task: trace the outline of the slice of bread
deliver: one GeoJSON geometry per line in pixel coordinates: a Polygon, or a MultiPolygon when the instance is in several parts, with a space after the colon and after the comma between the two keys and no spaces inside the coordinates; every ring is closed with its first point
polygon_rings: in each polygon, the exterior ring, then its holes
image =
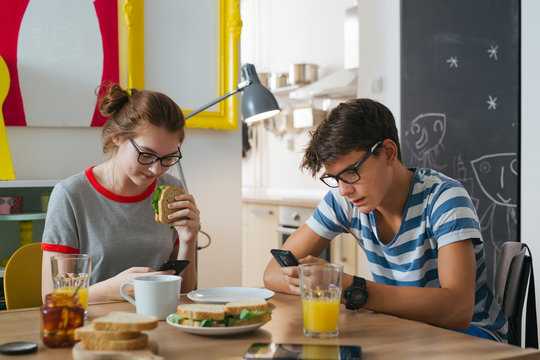
{"type": "Polygon", "coordinates": [[[185,194],[182,188],[178,186],[169,186],[161,191],[158,203],[158,214],[156,214],[156,222],[168,223],[174,220],[168,219],[168,215],[173,213],[179,211],[179,209],[169,209],[168,204],[176,201],[175,198],[178,195],[185,194]]]}
{"type": "MultiPolygon", "coordinates": [[[[209,319],[218,320],[223,320],[225,317],[224,309],[223,305],[207,304],[182,304],[177,306],[177,312],[179,316],[192,320],[198,320],[200,321],[209,319]]],[[[192,326],[198,326],[196,325],[189,325],[192,326]]],[[[188,325],[183,323],[181,324],[188,325]]]]}
{"type": "MultiPolygon", "coordinates": [[[[179,324],[187,326],[200,327],[202,326],[202,321],[193,320],[189,319],[184,319],[179,321],[179,324]]],[[[225,327],[225,324],[223,323],[212,323],[210,327],[225,327]]]]}
{"type": "Polygon", "coordinates": [[[234,301],[228,303],[224,305],[226,315],[238,315],[245,309],[252,311],[267,311],[269,307],[265,299],[259,298],[248,298],[246,299],[242,299],[234,301]]]}
{"type": "Polygon", "coordinates": [[[270,312],[265,314],[259,317],[242,321],[234,322],[233,321],[230,325],[231,327],[238,326],[243,326],[248,325],[261,323],[265,323],[271,320],[271,316],[270,312]]]}
{"type": "Polygon", "coordinates": [[[106,340],[100,337],[96,337],[88,336],[81,341],[83,349],[88,350],[113,350],[117,351],[134,350],[142,349],[146,347],[148,343],[148,335],[143,333],[139,333],[136,337],[131,339],[115,340],[106,340]]]}
{"type": "Polygon", "coordinates": [[[90,324],[76,329],[74,335],[75,340],[98,339],[103,341],[132,339],[136,338],[140,335],[140,331],[130,332],[111,331],[105,330],[95,330],[90,324]]]}
{"type": "Polygon", "coordinates": [[[150,330],[156,328],[158,324],[158,318],[154,316],[126,312],[116,311],[117,312],[112,312],[105,316],[94,319],[92,325],[94,330],[103,330],[123,332],[139,332],[143,330],[150,330]]]}

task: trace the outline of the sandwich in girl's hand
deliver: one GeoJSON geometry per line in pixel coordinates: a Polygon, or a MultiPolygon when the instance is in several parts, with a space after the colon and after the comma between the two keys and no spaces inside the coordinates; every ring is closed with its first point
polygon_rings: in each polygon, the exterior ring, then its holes
{"type": "Polygon", "coordinates": [[[175,198],[178,195],[184,194],[184,190],[178,186],[163,185],[155,188],[154,195],[152,202],[155,212],[155,221],[163,223],[169,223],[177,219],[169,219],[168,216],[169,215],[180,210],[181,209],[169,209],[168,204],[176,201],[175,198]]]}
{"type": "Polygon", "coordinates": [[[224,305],[208,304],[182,304],[178,306],[177,313],[173,316],[172,321],[185,326],[206,327],[218,327],[241,326],[259,323],[265,323],[271,319],[271,312],[266,301],[260,298],[254,298],[250,299],[243,299],[230,302],[224,305]]]}

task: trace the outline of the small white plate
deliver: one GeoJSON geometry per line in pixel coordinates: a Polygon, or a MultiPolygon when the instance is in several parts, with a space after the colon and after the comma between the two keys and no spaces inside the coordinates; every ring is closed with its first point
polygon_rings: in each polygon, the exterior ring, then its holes
{"type": "Polygon", "coordinates": [[[209,288],[192,291],[186,296],[193,301],[198,302],[221,303],[225,303],[236,300],[247,298],[259,298],[268,299],[275,295],[274,291],[262,288],[238,287],[217,287],[213,288],[209,288]]]}
{"type": "Polygon", "coordinates": [[[247,332],[252,331],[256,329],[265,324],[266,323],[259,323],[243,326],[221,327],[199,327],[187,326],[179,324],[172,322],[171,317],[175,314],[170,314],[166,319],[167,323],[172,326],[176,327],[186,332],[199,335],[216,336],[238,334],[247,332]]]}

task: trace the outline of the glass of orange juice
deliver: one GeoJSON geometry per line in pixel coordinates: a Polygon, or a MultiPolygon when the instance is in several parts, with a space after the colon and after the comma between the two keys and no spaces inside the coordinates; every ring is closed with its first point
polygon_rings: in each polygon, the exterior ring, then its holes
{"type": "Polygon", "coordinates": [[[333,338],[338,336],[338,329],[339,309],[341,297],[341,288],[343,269],[343,265],[333,264],[325,264],[316,263],[312,264],[303,264],[299,266],[300,276],[300,285],[302,302],[303,318],[304,322],[303,327],[304,334],[309,337],[324,338],[333,338]]]}
{"type": "Polygon", "coordinates": [[[87,313],[88,295],[88,290],[90,283],[92,264],[92,256],[85,254],[64,254],[66,255],[55,256],[51,257],[51,271],[54,287],[54,293],[60,293],[73,294],[78,287],[77,293],[79,297],[79,301],[85,310],[85,314],[87,313]]]}

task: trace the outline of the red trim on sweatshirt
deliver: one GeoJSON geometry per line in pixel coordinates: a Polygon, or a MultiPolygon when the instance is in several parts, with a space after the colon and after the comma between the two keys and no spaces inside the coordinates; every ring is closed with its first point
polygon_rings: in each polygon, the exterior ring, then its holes
{"type": "Polygon", "coordinates": [[[47,251],[63,253],[68,254],[79,254],[79,249],[73,248],[68,246],[55,244],[42,243],[40,248],[44,251],[47,251]]]}
{"type": "Polygon", "coordinates": [[[124,196],[115,194],[103,187],[96,179],[93,174],[92,169],[95,167],[93,166],[85,170],[85,174],[88,180],[95,190],[107,198],[114,201],[122,203],[134,203],[142,201],[146,199],[151,195],[152,195],[156,186],[157,179],[142,193],[138,195],[132,196],[124,196]]]}

